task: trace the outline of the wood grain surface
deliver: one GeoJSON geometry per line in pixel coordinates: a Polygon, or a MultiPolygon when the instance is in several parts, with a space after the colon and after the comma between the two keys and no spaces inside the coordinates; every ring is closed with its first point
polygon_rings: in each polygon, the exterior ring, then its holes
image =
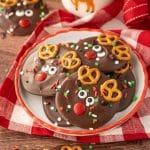
{"type": "MultiPolygon", "coordinates": [[[[42,137],[29,135],[12,131],[10,131],[1,127],[0,128],[0,150],[50,150],[56,150],[60,145],[69,144],[79,144],[77,143],[71,142],[51,137],[42,137]]],[[[21,46],[25,41],[28,37],[28,36],[21,37],[15,36],[16,37],[9,36],[5,39],[1,39],[1,36],[0,39],[0,83],[2,82],[9,69],[12,64],[14,59],[18,52],[21,46]]],[[[150,140],[139,140],[135,141],[125,142],[112,143],[102,144],[94,146],[93,145],[93,149],[100,150],[150,150],[150,140]]],[[[61,0],[50,0],[48,1],[52,3],[50,7],[62,7],[59,1],[61,0]]],[[[88,150],[88,145],[84,145],[83,147],[88,150]]]]}

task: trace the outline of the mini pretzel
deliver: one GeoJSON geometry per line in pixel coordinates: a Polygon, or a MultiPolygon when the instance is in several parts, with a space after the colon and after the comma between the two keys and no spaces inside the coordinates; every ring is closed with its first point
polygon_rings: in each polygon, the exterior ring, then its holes
{"type": "Polygon", "coordinates": [[[59,50],[57,45],[51,44],[53,45],[44,45],[39,48],[38,52],[39,58],[46,60],[50,58],[54,58],[57,54],[59,50]]]}
{"type": "Polygon", "coordinates": [[[106,81],[100,86],[100,91],[102,96],[104,97],[106,101],[111,102],[116,102],[120,100],[122,96],[122,92],[117,88],[118,86],[117,81],[115,79],[111,79],[106,81]]]}
{"type": "Polygon", "coordinates": [[[61,61],[62,66],[67,69],[70,70],[78,68],[81,64],[81,61],[78,57],[76,52],[74,51],[69,51],[67,52],[62,56],[61,61]]]}
{"type": "Polygon", "coordinates": [[[113,47],[112,52],[112,54],[116,56],[118,60],[123,60],[127,61],[131,59],[131,55],[129,51],[129,47],[126,45],[121,45],[113,47]]]}
{"type": "Polygon", "coordinates": [[[17,1],[18,0],[0,0],[0,6],[5,7],[10,7],[16,5],[17,1]]]}
{"type": "Polygon", "coordinates": [[[131,67],[132,69],[132,66],[130,62],[128,62],[125,64],[126,65],[122,67],[122,68],[115,71],[114,72],[118,74],[122,74],[129,70],[131,67]]]}
{"type": "Polygon", "coordinates": [[[78,80],[80,80],[82,84],[87,85],[89,85],[96,84],[100,78],[100,74],[101,75],[99,70],[96,68],[91,68],[91,69],[87,66],[81,66],[78,71],[78,80]]]}
{"type": "Polygon", "coordinates": [[[97,42],[98,40],[99,44],[104,45],[112,45],[112,44],[117,42],[119,38],[117,38],[119,37],[115,35],[107,34],[104,33],[100,35],[97,39],[97,42]]]}
{"type": "Polygon", "coordinates": [[[72,146],[74,147],[66,146],[62,146],[60,150],[81,150],[83,149],[79,146],[72,146]]]}
{"type": "Polygon", "coordinates": [[[24,2],[28,5],[37,3],[39,0],[24,0],[24,2]]]}

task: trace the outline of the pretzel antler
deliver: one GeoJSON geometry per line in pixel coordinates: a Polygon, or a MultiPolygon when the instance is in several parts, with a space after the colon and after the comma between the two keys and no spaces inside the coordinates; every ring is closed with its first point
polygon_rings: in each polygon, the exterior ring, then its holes
{"type": "Polygon", "coordinates": [[[11,7],[15,5],[16,5],[16,4],[18,0],[0,0],[0,6],[5,7],[11,7]]]}

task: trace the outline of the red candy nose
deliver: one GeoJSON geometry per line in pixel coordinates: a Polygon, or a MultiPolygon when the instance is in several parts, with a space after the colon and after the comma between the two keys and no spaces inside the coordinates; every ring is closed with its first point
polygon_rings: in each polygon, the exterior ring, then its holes
{"type": "Polygon", "coordinates": [[[80,103],[76,103],[74,106],[73,110],[76,115],[79,116],[83,115],[85,113],[86,109],[85,105],[83,103],[79,102],[80,103]]]}
{"type": "Polygon", "coordinates": [[[19,23],[20,27],[25,28],[29,27],[30,25],[30,21],[28,19],[24,18],[20,20],[19,23]]]}
{"type": "Polygon", "coordinates": [[[35,80],[38,81],[44,81],[46,79],[47,75],[45,72],[41,72],[39,73],[35,76],[35,80]]]}
{"type": "Polygon", "coordinates": [[[84,57],[90,60],[91,59],[95,59],[97,56],[96,52],[92,51],[87,51],[84,55],[84,57]]]}

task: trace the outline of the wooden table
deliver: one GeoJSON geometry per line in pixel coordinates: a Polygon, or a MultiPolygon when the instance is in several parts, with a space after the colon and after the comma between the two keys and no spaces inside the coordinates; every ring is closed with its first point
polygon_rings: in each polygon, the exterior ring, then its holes
{"type": "MultiPolygon", "coordinates": [[[[8,149],[11,150],[15,149],[15,145],[16,147],[18,146],[20,150],[41,150],[45,149],[46,150],[50,150],[55,147],[60,145],[67,144],[75,144],[75,143],[58,139],[57,138],[49,137],[41,137],[29,135],[12,131],[10,131],[1,127],[0,128],[0,150],[4,150],[8,149]]],[[[20,37],[16,36],[14,37],[8,36],[7,38],[3,40],[0,37],[0,83],[2,82],[15,57],[21,46],[25,41],[28,37],[29,36],[20,37]]],[[[150,140],[136,140],[138,141],[122,142],[105,144],[101,144],[98,146],[100,150],[146,150],[150,150],[150,140]]],[[[53,6],[57,6],[58,8],[58,4],[61,8],[61,5],[58,0],[51,0],[52,7],[53,6]]]]}

